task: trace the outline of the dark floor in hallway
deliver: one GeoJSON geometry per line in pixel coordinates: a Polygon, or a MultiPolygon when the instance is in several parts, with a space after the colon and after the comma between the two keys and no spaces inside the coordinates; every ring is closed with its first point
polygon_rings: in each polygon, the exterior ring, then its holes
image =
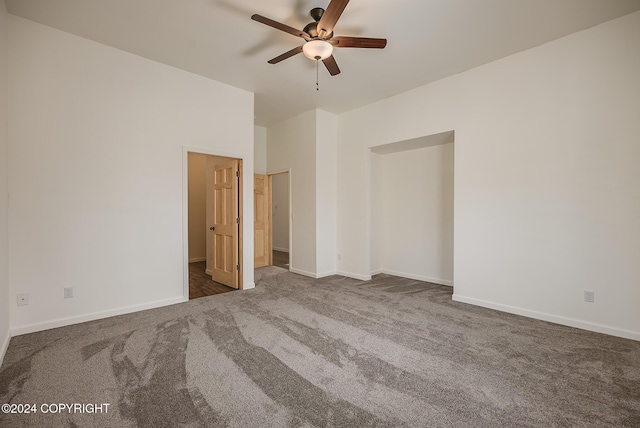
{"type": "Polygon", "coordinates": [[[289,270],[289,254],[290,253],[281,251],[273,250],[273,265],[276,266],[289,270]]]}
{"type": "Polygon", "coordinates": [[[189,299],[193,299],[208,296],[234,291],[234,289],[219,283],[212,280],[210,275],[207,275],[205,271],[206,267],[206,262],[194,262],[189,264],[189,299]]]}

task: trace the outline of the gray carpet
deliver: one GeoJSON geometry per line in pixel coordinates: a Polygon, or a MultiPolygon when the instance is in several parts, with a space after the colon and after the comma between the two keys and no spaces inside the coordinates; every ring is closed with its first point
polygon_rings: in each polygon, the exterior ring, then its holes
{"type": "Polygon", "coordinates": [[[276,427],[334,426],[338,427],[461,426],[506,427],[529,426],[640,426],[640,343],[515,316],[451,301],[451,288],[384,275],[365,282],[335,276],[315,281],[272,266],[256,270],[257,289],[207,297],[181,304],[13,338],[0,371],[0,403],[31,403],[39,409],[36,414],[0,414],[0,426],[139,427],[189,426],[276,427]],[[110,403],[107,414],[72,413],[42,414],[42,403],[110,403]]]}

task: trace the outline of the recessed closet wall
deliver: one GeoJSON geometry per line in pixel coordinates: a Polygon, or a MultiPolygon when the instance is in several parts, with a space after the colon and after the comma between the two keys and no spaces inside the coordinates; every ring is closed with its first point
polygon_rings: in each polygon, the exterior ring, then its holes
{"type": "Polygon", "coordinates": [[[380,149],[372,148],[371,155],[371,268],[373,274],[381,272],[453,286],[453,183],[454,155],[453,132],[446,134],[438,134],[438,138],[428,137],[412,140],[410,144],[403,142],[380,149]]]}

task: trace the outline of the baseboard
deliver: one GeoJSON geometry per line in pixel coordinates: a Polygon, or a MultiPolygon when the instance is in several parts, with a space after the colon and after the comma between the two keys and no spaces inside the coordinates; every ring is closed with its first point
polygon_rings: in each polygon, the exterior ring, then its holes
{"type": "Polygon", "coordinates": [[[242,291],[247,290],[254,289],[255,287],[255,282],[252,282],[248,284],[243,284],[242,291]]]}
{"type": "Polygon", "coordinates": [[[362,275],[343,271],[339,271],[335,274],[347,277],[364,281],[368,281],[371,280],[371,275],[362,275]]]}
{"type": "Polygon", "coordinates": [[[385,272],[381,269],[379,269],[371,271],[371,276],[372,276],[384,273],[385,272]]]}
{"type": "Polygon", "coordinates": [[[298,274],[316,279],[318,279],[337,274],[335,273],[337,272],[326,272],[318,274],[291,267],[289,269],[290,272],[298,274]]]}
{"type": "Polygon", "coordinates": [[[630,330],[622,329],[575,319],[526,309],[487,301],[458,295],[454,293],[452,299],[457,302],[465,303],[497,310],[500,311],[523,316],[530,318],[537,319],[553,323],[609,335],[640,341],[640,332],[635,332],[630,330]]]}
{"type": "Polygon", "coordinates": [[[330,271],[322,273],[317,273],[316,275],[316,279],[319,279],[331,276],[336,275],[336,272],[334,271],[330,271]]]}
{"type": "Polygon", "coordinates": [[[395,276],[422,281],[428,282],[436,284],[448,286],[453,287],[453,281],[442,279],[429,277],[420,275],[401,272],[386,269],[382,269],[377,273],[382,273],[395,276]]]}
{"type": "Polygon", "coordinates": [[[210,276],[212,276],[212,271],[209,269],[205,269],[205,273],[210,276]]]}
{"type": "Polygon", "coordinates": [[[11,331],[9,328],[6,332],[6,334],[5,339],[0,348],[0,366],[2,366],[3,361],[7,351],[11,337],[12,337],[11,331]]]}
{"type": "Polygon", "coordinates": [[[206,261],[206,257],[200,257],[196,258],[190,258],[188,262],[191,263],[197,262],[201,262],[206,261]]]}
{"type": "Polygon", "coordinates": [[[290,266],[289,269],[290,272],[305,276],[310,277],[315,279],[315,274],[313,273],[298,269],[290,266]]]}
{"type": "Polygon", "coordinates": [[[48,321],[30,324],[23,326],[11,329],[11,336],[16,336],[66,326],[110,317],[135,312],[171,305],[188,301],[188,298],[180,297],[163,300],[137,305],[128,306],[112,310],[103,311],[48,321]]]}
{"type": "Polygon", "coordinates": [[[272,247],[272,250],[283,252],[289,253],[289,249],[285,248],[276,247],[272,247]]]}

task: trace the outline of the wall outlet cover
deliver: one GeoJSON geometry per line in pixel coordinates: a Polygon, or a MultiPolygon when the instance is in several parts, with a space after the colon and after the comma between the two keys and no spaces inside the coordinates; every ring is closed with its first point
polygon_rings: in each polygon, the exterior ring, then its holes
{"type": "Polygon", "coordinates": [[[68,287],[64,288],[64,297],[65,299],[74,297],[73,296],[73,288],[71,287],[68,287]]]}
{"type": "Polygon", "coordinates": [[[27,293],[22,293],[17,295],[17,306],[24,306],[29,304],[29,294],[27,293]]]}
{"type": "Polygon", "coordinates": [[[584,293],[584,301],[586,302],[593,303],[594,301],[594,291],[585,290],[584,293]]]}

